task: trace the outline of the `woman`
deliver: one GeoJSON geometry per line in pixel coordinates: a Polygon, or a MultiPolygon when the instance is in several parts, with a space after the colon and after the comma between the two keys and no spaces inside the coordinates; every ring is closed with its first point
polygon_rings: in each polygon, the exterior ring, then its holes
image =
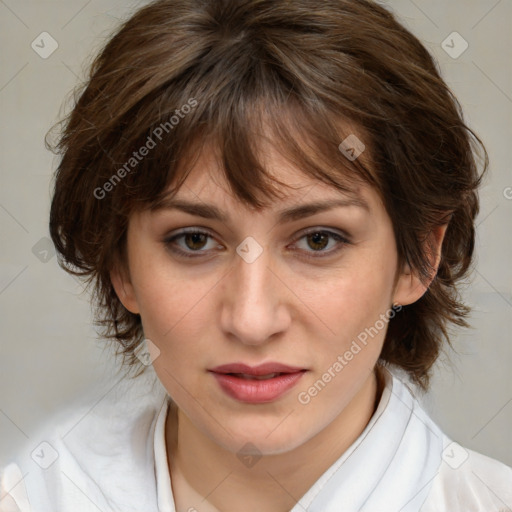
{"type": "Polygon", "coordinates": [[[460,301],[456,285],[467,275],[473,256],[478,189],[487,161],[479,172],[475,157],[480,141],[463,122],[458,103],[439,75],[433,59],[419,41],[379,4],[359,0],[295,1],[246,0],[159,0],[141,9],[118,30],[93,63],[89,81],[70,114],[57,147],[61,154],[51,209],[50,230],[63,267],[92,283],[102,333],[116,344],[127,367],[136,369],[139,385],[121,383],[102,405],[59,420],[29,455],[3,470],[1,510],[201,511],[500,511],[512,507],[512,468],[453,443],[423,411],[409,389],[407,380],[427,390],[431,368],[453,324],[465,326],[469,308],[460,301]]]}

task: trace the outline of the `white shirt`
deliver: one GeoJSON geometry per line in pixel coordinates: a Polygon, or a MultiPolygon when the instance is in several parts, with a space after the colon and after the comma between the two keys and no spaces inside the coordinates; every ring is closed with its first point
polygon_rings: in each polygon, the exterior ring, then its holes
{"type": "MultiPolygon", "coordinates": [[[[169,403],[167,394],[159,382],[142,380],[118,384],[96,405],[66,412],[44,427],[37,439],[28,444],[17,460],[4,468],[0,477],[0,512],[176,512],[167,460],[165,440],[165,423],[169,403]]],[[[384,370],[385,386],[378,408],[367,426],[355,442],[315,483],[290,512],[503,512],[512,510],[512,468],[485,456],[464,448],[450,440],[426,414],[407,385],[391,372],[384,370]]]]}

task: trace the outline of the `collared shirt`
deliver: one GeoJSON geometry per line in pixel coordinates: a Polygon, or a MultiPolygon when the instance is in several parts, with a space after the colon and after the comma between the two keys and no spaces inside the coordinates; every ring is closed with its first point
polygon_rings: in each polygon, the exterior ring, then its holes
{"type": "MultiPolygon", "coordinates": [[[[4,468],[0,477],[0,512],[176,512],[172,491],[165,439],[165,426],[170,399],[160,383],[146,381],[145,385],[118,385],[97,405],[64,412],[46,425],[15,461],[4,468]]],[[[290,512],[503,512],[512,510],[512,468],[495,460],[462,447],[447,437],[424,411],[406,382],[389,370],[381,369],[385,384],[377,409],[365,429],[349,448],[314,484],[302,497],[290,512]]]]}

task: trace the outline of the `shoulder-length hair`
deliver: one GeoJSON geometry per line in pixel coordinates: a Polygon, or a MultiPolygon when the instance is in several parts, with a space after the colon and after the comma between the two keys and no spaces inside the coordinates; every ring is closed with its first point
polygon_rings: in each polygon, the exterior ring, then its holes
{"type": "Polygon", "coordinates": [[[258,149],[265,128],[271,130],[273,142],[306,174],[344,191],[355,181],[370,184],[378,192],[393,223],[400,268],[407,263],[424,281],[432,274],[425,243],[432,228],[449,220],[437,274],[426,293],[415,303],[407,306],[389,322],[381,359],[405,369],[415,381],[426,389],[430,370],[449,334],[450,323],[466,327],[469,309],[461,300],[457,286],[470,270],[475,242],[475,218],[480,208],[476,192],[488,163],[487,154],[480,140],[464,122],[460,105],[444,82],[429,51],[387,9],[367,0],[158,0],[140,9],[117,30],[93,61],[89,75],[65,121],[57,143],[47,146],[61,155],[51,207],[50,230],[62,267],[93,284],[96,319],[104,337],[114,341],[128,368],[141,367],[133,351],[144,337],[140,317],[124,309],[111,285],[110,272],[116,262],[124,260],[127,224],[131,212],[157,206],[172,185],[177,191],[190,171],[192,155],[208,140],[216,146],[221,167],[235,196],[243,203],[260,209],[279,196],[258,149]],[[366,145],[366,165],[338,148],[351,133],[346,126],[353,126],[366,145]],[[484,157],[481,173],[476,160],[480,149],[484,157]]]}

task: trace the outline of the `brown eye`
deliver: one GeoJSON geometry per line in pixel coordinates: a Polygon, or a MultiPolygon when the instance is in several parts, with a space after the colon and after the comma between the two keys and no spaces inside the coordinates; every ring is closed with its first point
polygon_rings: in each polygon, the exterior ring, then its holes
{"type": "Polygon", "coordinates": [[[306,235],[310,247],[316,250],[321,250],[325,248],[328,244],[329,240],[329,236],[322,232],[314,232],[316,233],[306,235]]]}
{"type": "Polygon", "coordinates": [[[163,241],[164,246],[175,254],[179,256],[187,257],[191,258],[204,256],[210,254],[212,249],[222,247],[218,244],[211,244],[209,248],[207,247],[210,240],[213,242],[213,238],[209,233],[195,229],[187,231],[182,231],[174,235],[166,237],[163,241]]]}
{"type": "Polygon", "coordinates": [[[206,243],[207,239],[208,239],[208,235],[201,233],[187,233],[183,235],[185,243],[188,248],[194,250],[202,249],[206,243]]]}
{"type": "Polygon", "coordinates": [[[316,258],[327,257],[333,255],[339,251],[345,246],[351,243],[348,238],[332,231],[322,230],[318,228],[302,234],[297,240],[294,245],[298,248],[305,258],[316,258]],[[305,240],[306,244],[301,244],[302,240],[305,240]],[[332,246],[329,250],[325,250],[328,246],[332,246]]]}

